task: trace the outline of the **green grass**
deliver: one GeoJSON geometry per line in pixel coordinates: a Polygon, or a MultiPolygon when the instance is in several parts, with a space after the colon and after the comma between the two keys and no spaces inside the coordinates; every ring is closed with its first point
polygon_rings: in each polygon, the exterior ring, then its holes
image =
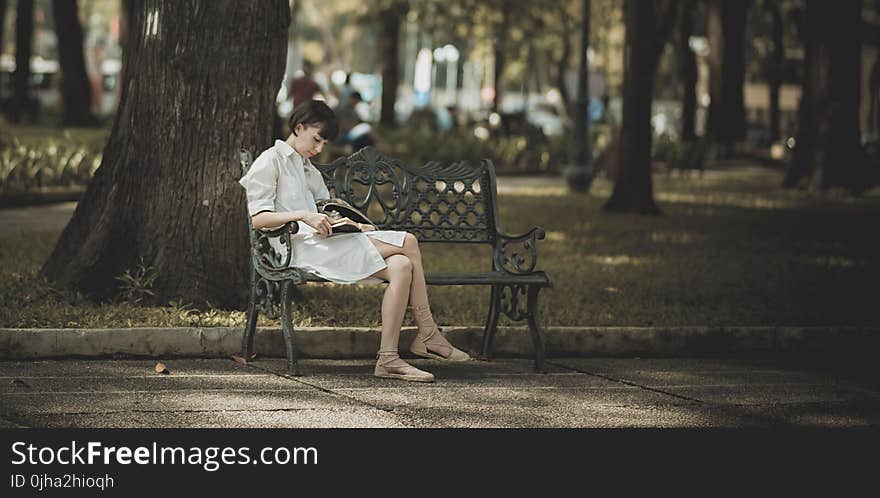
{"type": "MultiPolygon", "coordinates": [[[[655,175],[656,199],[665,216],[606,215],[599,210],[611,191],[609,182],[598,179],[589,195],[568,194],[563,188],[533,188],[522,193],[500,195],[500,215],[505,232],[520,233],[537,224],[545,228],[549,237],[539,243],[539,268],[550,272],[556,287],[541,292],[541,320],[547,326],[820,325],[878,325],[875,287],[880,280],[880,239],[876,235],[880,212],[880,192],[857,198],[835,193],[820,198],[780,189],[781,171],[746,168],[709,172],[701,178],[655,175]]],[[[124,303],[97,305],[78,295],[55,290],[36,276],[60,232],[43,230],[0,234],[0,327],[244,326],[244,313],[240,310],[197,309],[182,303],[168,307],[142,307],[124,303]]],[[[330,326],[334,325],[377,326],[383,286],[310,285],[300,288],[304,301],[295,304],[294,320],[297,325],[330,326]]],[[[432,305],[440,325],[476,325],[485,322],[489,293],[487,287],[429,287],[432,305]]],[[[489,249],[423,244],[426,272],[454,271],[461,268],[488,269],[489,249]]],[[[261,325],[278,324],[262,318],[261,325]]]]}

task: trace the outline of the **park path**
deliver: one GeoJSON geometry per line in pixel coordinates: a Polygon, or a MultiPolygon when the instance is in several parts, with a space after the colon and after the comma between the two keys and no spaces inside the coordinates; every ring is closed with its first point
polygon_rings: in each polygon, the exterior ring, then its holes
{"type": "Polygon", "coordinates": [[[371,360],[302,360],[302,377],[284,376],[285,360],[270,358],[243,365],[227,359],[165,359],[168,375],[158,375],[153,368],[157,360],[53,360],[0,363],[0,427],[160,428],[165,427],[415,427],[730,428],[864,428],[880,426],[880,386],[868,376],[827,371],[820,365],[796,364],[777,359],[715,359],[553,358],[548,375],[533,372],[530,359],[501,359],[449,365],[418,359],[414,363],[435,373],[437,382],[425,385],[373,378],[371,360]]]}

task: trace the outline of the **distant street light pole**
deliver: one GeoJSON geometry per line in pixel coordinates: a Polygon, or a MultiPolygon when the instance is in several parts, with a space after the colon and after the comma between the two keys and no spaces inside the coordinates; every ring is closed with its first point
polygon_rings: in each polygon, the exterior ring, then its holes
{"type": "Polygon", "coordinates": [[[446,102],[447,106],[457,106],[457,69],[459,57],[459,52],[454,45],[449,44],[444,47],[446,54],[447,65],[446,70],[447,77],[446,88],[446,102]]]}
{"type": "Polygon", "coordinates": [[[593,176],[589,139],[588,100],[588,61],[587,52],[589,45],[590,0],[583,0],[583,19],[581,28],[581,40],[580,61],[577,94],[574,117],[574,126],[569,166],[565,169],[565,177],[570,189],[576,192],[586,192],[590,187],[593,176]]]}
{"type": "MultiPolygon", "coordinates": [[[[453,45],[449,44],[433,49],[433,57],[436,62],[441,63],[445,63],[446,79],[445,105],[447,106],[455,104],[457,77],[457,64],[459,57],[459,52],[453,45]]],[[[438,86],[435,81],[435,86],[438,86]]]]}

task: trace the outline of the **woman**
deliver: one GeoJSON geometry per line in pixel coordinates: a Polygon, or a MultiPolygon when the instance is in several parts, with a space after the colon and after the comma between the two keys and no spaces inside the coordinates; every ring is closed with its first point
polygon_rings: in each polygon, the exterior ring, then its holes
{"type": "MultiPolygon", "coordinates": [[[[343,284],[383,280],[388,283],[381,306],[381,339],[374,376],[420,382],[433,382],[433,374],[411,366],[398,356],[398,340],[406,308],[411,309],[419,331],[409,350],[418,356],[451,362],[468,361],[469,355],[451,345],[440,332],[430,312],[420,250],[416,238],[408,232],[380,230],[362,233],[340,234],[331,237],[331,225],[328,216],[317,212],[315,200],[330,197],[320,173],[308,159],[320,153],[325,144],[337,136],[338,126],[333,112],[323,101],[311,100],[298,106],[291,115],[289,123],[291,133],[285,142],[278,140],[258,157],[240,183],[247,191],[248,210],[254,229],[277,227],[289,222],[297,222],[300,230],[291,237],[293,254],[290,265],[305,269],[330,281],[343,284]]],[[[286,251],[280,244],[274,244],[277,250],[286,251]]]]}

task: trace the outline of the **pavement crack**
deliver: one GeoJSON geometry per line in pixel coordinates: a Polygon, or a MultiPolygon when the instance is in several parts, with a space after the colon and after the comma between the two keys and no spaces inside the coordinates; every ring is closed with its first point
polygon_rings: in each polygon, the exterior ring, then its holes
{"type": "Polygon", "coordinates": [[[699,399],[681,395],[671,392],[647,386],[606,375],[600,374],[561,364],[550,361],[546,361],[546,363],[560,368],[571,370],[587,375],[626,385],[634,387],[691,402],[703,404],[705,402],[699,399]]]}
{"type": "Polygon", "coordinates": [[[250,363],[248,363],[244,366],[252,368],[283,378],[287,379],[312,388],[324,393],[340,397],[354,402],[357,404],[362,405],[388,413],[392,413],[395,411],[391,408],[388,408],[353,397],[303,380],[302,379],[292,375],[279,373],[269,369],[250,363]]]}

